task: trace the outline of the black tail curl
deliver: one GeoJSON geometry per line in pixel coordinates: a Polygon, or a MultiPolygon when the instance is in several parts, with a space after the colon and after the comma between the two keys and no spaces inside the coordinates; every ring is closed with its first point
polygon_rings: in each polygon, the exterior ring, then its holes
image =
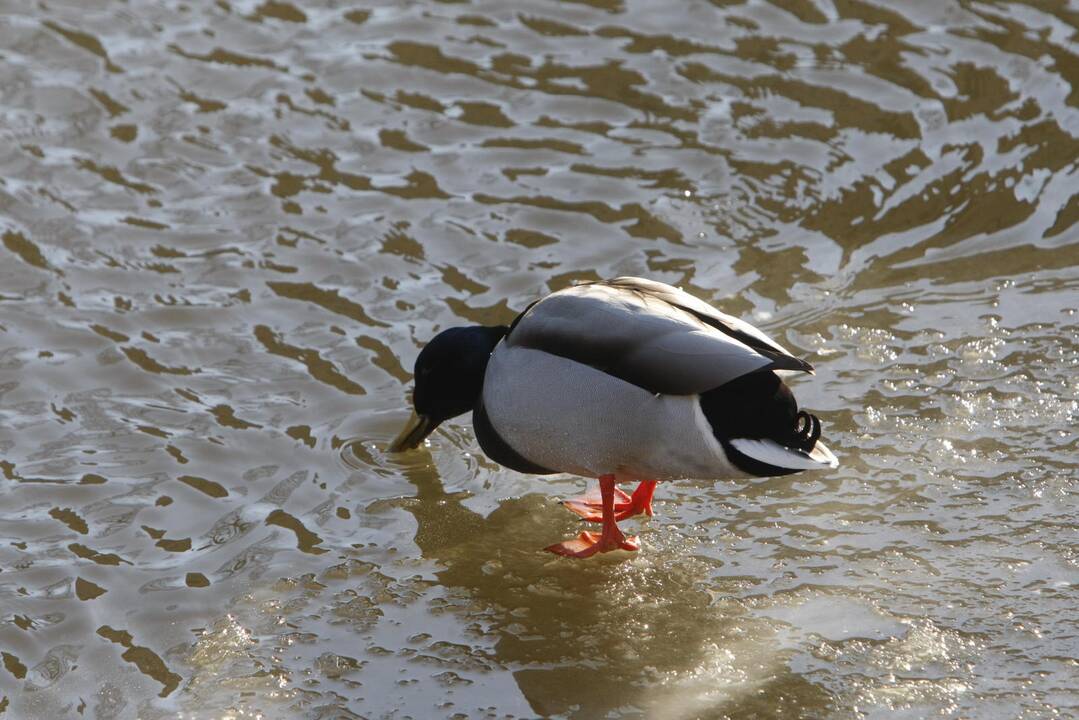
{"type": "Polygon", "coordinates": [[[792,446],[807,452],[811,452],[821,435],[821,424],[819,420],[816,416],[804,411],[799,411],[796,416],[796,421],[794,431],[792,438],[792,446]]]}

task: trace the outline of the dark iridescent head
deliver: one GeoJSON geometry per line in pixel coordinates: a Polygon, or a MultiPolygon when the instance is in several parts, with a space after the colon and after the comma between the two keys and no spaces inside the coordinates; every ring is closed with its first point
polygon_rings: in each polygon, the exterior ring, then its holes
{"type": "Polygon", "coordinates": [[[491,352],[508,331],[507,327],[468,326],[447,329],[436,336],[423,348],[416,360],[414,370],[413,415],[406,426],[388,448],[391,453],[415,448],[443,421],[472,410],[482,390],[484,375],[491,352]]]}

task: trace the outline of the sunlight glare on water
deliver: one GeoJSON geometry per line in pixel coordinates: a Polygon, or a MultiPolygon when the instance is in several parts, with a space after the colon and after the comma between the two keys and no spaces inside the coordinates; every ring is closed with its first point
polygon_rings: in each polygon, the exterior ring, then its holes
{"type": "Polygon", "coordinates": [[[0,549],[0,716],[7,718],[747,718],[1059,718],[1079,716],[1077,425],[1079,418],[1079,11],[1073,2],[810,0],[340,3],[237,0],[210,2],[0,2],[0,549]],[[479,451],[467,416],[443,425],[416,454],[390,455],[385,449],[407,416],[412,364],[423,342],[450,325],[506,323],[537,297],[577,282],[628,274],[669,282],[761,327],[817,369],[793,382],[800,404],[821,417],[838,470],[767,479],[662,484],[653,519],[625,522],[644,547],[575,563],[539,550],[580,530],[557,501],[587,487],[581,477],[524,475],[499,468],[479,451]]]}

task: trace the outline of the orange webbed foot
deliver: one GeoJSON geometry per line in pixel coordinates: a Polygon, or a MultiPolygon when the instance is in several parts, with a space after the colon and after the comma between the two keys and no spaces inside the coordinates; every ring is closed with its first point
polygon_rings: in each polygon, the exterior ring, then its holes
{"type": "MultiPolygon", "coordinates": [[[[587,521],[602,522],[602,501],[601,494],[598,488],[593,488],[578,497],[562,501],[564,507],[587,521]]],[[[616,487],[614,491],[616,512],[629,504],[632,497],[616,487]]]]}
{"type": "MultiPolygon", "coordinates": [[[[615,497],[619,492],[616,487],[616,476],[612,474],[599,476],[600,505],[603,528],[601,533],[583,532],[576,538],[553,545],[546,548],[550,552],[567,557],[584,558],[600,553],[620,549],[631,551],[639,550],[640,545],[637,537],[627,538],[618,527],[615,515],[615,497]]],[[[588,513],[592,512],[593,497],[586,495],[582,500],[573,502],[578,505],[588,508],[588,513]]],[[[620,492],[624,503],[633,503],[634,499],[620,492]]]]}
{"type": "MultiPolygon", "coordinates": [[[[614,520],[623,520],[641,514],[653,517],[652,499],[657,482],[653,480],[645,480],[640,482],[631,496],[617,488],[614,489],[614,520]]],[[[602,522],[602,497],[598,489],[593,489],[578,497],[563,501],[563,505],[586,521],[595,522],[602,522]]]]}
{"type": "Polygon", "coordinates": [[[605,540],[601,533],[583,531],[575,538],[549,546],[545,550],[564,557],[581,558],[586,558],[596,554],[620,549],[633,552],[639,550],[640,546],[639,540],[636,536],[627,538],[623,537],[619,539],[612,537],[605,540]]]}

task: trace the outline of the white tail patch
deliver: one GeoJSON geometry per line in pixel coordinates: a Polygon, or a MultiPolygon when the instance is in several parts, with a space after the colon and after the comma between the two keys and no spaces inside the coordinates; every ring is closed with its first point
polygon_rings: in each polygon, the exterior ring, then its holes
{"type": "Polygon", "coordinates": [[[793,469],[815,469],[834,468],[838,466],[838,460],[830,450],[821,442],[817,441],[813,450],[808,452],[787,447],[768,439],[756,439],[736,438],[729,441],[735,449],[754,459],[777,467],[793,469]]]}

